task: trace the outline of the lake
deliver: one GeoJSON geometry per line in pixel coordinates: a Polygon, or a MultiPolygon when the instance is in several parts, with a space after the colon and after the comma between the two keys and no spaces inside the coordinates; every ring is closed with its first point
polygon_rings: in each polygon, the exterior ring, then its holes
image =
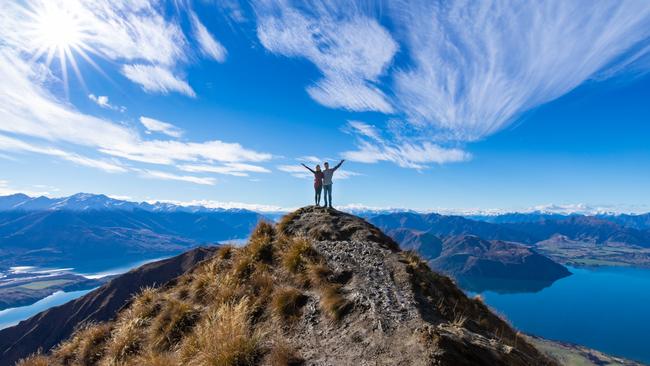
{"type": "Polygon", "coordinates": [[[650,364],[650,349],[648,341],[648,333],[650,329],[650,270],[624,267],[580,268],[569,267],[572,275],[554,282],[546,287],[536,288],[535,292],[518,292],[483,290],[479,292],[486,303],[507,319],[518,329],[524,332],[550,339],[579,344],[611,354],[637,360],[650,364]]]}
{"type": "Polygon", "coordinates": [[[21,321],[49,308],[60,305],[84,295],[92,290],[75,291],[69,292],[59,291],[51,295],[44,298],[33,304],[26,306],[11,308],[0,311],[0,330],[16,324],[21,321]]]}
{"type": "MultiPolygon", "coordinates": [[[[13,325],[21,321],[29,318],[49,308],[60,305],[80,297],[93,290],[92,288],[87,290],[66,292],[64,291],[58,291],[30,305],[12,308],[10,308],[0,311],[0,330],[13,325]]],[[[112,268],[103,269],[98,272],[82,273],[71,271],[74,273],[80,274],[88,278],[96,278],[123,273],[147,263],[167,258],[169,255],[165,257],[157,257],[135,261],[128,264],[112,268]]],[[[26,271],[35,270],[33,271],[42,272],[36,267],[21,266],[23,267],[13,267],[26,271]]],[[[49,270],[50,272],[57,270],[49,270]]]]}

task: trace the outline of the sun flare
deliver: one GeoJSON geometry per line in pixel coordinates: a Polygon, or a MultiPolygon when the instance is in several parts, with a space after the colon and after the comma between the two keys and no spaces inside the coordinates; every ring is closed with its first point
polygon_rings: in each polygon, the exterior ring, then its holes
{"type": "Polygon", "coordinates": [[[78,55],[88,61],[92,66],[97,67],[87,54],[93,52],[89,44],[91,29],[88,14],[84,14],[82,5],[75,1],[43,1],[32,5],[27,17],[28,21],[27,30],[33,55],[32,60],[44,60],[48,67],[54,58],[58,58],[64,85],[67,94],[68,82],[68,66],[72,67],[79,81],[83,83],[83,79],[80,73],[75,56],[78,55]]]}

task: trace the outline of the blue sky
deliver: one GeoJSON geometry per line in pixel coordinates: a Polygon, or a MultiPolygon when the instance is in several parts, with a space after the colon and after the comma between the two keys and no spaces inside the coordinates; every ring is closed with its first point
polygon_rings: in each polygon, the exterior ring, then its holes
{"type": "Polygon", "coordinates": [[[297,207],[311,202],[312,182],[299,163],[348,160],[335,178],[335,204],[460,211],[478,209],[524,210],[534,207],[553,209],[650,211],[650,102],[650,3],[643,1],[546,1],[421,2],[257,1],[177,2],[139,1],[29,1],[2,2],[0,14],[0,194],[19,192],[60,196],[80,192],[102,193],[134,200],[166,200],[201,203],[213,206],[266,208],[297,207]]]}

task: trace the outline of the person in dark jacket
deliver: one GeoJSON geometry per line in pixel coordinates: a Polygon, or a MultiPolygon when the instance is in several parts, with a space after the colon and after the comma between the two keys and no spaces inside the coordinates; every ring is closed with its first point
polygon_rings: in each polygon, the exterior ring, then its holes
{"type": "Polygon", "coordinates": [[[315,170],[313,170],[304,164],[300,164],[314,174],[314,179],[315,201],[315,205],[320,207],[321,194],[323,186],[323,182],[324,174],[321,169],[320,165],[316,165],[315,170]]]}

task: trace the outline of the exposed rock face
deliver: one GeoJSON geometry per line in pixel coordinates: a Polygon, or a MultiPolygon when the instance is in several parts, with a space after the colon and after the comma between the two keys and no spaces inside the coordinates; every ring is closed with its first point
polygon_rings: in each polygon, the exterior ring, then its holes
{"type": "Polygon", "coordinates": [[[448,238],[444,241],[442,255],[429,262],[433,268],[455,276],[462,276],[541,281],[553,281],[570,275],[569,271],[563,266],[525,246],[501,241],[488,241],[472,235],[463,235],[448,238]]]}
{"type": "Polygon", "coordinates": [[[91,364],[142,364],[189,365],[223,364],[392,365],[556,365],[555,361],[547,358],[477,299],[470,299],[447,277],[431,271],[425,262],[411,252],[401,252],[394,241],[373,226],[359,218],[330,209],[307,207],[288,215],[274,228],[267,224],[260,224],[253,234],[248,245],[242,248],[225,248],[212,257],[191,269],[169,286],[141,294],[112,321],[77,335],[53,352],[45,361],[53,366],[80,359],[91,364]],[[84,336],[102,334],[89,342],[84,336]]]}
{"type": "Polygon", "coordinates": [[[77,326],[85,322],[97,322],[109,320],[142,288],[149,286],[162,285],[187,271],[201,261],[215,253],[218,247],[206,247],[194,249],[172,258],[146,264],[115,278],[99,288],[77,299],[42,312],[12,327],[0,330],[0,365],[13,365],[17,360],[41,349],[47,351],[61,341],[69,337],[77,326]]]}
{"type": "Polygon", "coordinates": [[[294,218],[283,225],[288,233],[310,233],[303,228],[317,226],[332,228],[333,238],[327,238],[329,230],[319,231],[317,236],[324,240],[314,241],[314,246],[324,257],[334,273],[349,273],[350,279],[344,286],[346,298],[354,303],[353,311],[337,325],[319,318],[316,302],[308,302],[302,319],[289,338],[300,346],[301,354],[311,364],[318,365],[335,364],[446,365],[513,365],[554,364],[522,339],[514,343],[500,341],[498,334],[514,334],[510,327],[489,311],[482,303],[467,298],[447,277],[431,272],[423,262],[419,262],[406,252],[394,252],[394,245],[386,240],[385,236],[376,234],[375,227],[359,219],[337,211],[318,208],[305,208],[297,211],[294,218]],[[337,228],[342,221],[346,227],[354,226],[355,232],[342,236],[337,228]]]}

